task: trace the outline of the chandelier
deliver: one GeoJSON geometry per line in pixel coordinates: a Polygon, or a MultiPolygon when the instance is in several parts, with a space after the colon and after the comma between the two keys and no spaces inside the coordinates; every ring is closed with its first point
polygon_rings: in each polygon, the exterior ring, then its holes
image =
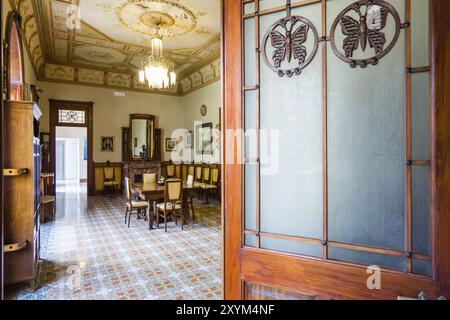
{"type": "Polygon", "coordinates": [[[157,28],[156,34],[151,41],[151,56],[149,56],[147,60],[142,63],[142,67],[139,73],[139,82],[142,84],[148,83],[149,88],[156,89],[165,89],[170,88],[176,85],[177,76],[173,69],[173,64],[169,61],[163,57],[163,48],[162,37],[159,33],[157,28]]]}

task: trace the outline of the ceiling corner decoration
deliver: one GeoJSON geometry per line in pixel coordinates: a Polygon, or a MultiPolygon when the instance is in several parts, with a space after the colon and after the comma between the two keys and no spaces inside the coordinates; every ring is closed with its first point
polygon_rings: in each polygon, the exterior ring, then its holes
{"type": "Polygon", "coordinates": [[[10,0],[12,7],[21,13],[23,20],[24,37],[39,80],[122,89],[153,93],[173,95],[184,95],[220,79],[220,0],[47,0],[10,0]],[[158,32],[164,37],[164,57],[173,62],[175,71],[178,76],[178,85],[169,89],[150,89],[147,85],[139,83],[138,73],[143,61],[151,54],[151,40],[161,25],[158,32]],[[75,24],[70,24],[73,15],[79,18],[75,24]]]}

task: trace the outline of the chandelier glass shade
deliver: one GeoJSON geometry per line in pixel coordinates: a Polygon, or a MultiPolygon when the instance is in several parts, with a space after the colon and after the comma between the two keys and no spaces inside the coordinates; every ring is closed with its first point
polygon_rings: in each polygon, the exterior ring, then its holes
{"type": "Polygon", "coordinates": [[[160,35],[156,34],[151,42],[151,47],[152,53],[147,60],[143,62],[141,70],[139,72],[139,82],[143,84],[147,83],[149,87],[153,89],[165,89],[170,88],[176,85],[177,76],[173,69],[172,63],[163,57],[163,47],[162,38],[160,35]]]}

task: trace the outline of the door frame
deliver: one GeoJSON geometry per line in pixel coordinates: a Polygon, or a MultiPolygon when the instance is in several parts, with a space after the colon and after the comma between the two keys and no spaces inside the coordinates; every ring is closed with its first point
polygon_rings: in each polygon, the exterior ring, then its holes
{"type": "Polygon", "coordinates": [[[50,167],[52,172],[56,173],[56,127],[87,127],[88,151],[88,162],[87,166],[88,174],[88,195],[93,196],[95,192],[94,167],[93,154],[93,102],[88,102],[64,100],[49,99],[50,115],[50,167]],[[58,118],[58,112],[60,109],[71,110],[78,110],[85,111],[86,119],[84,124],[75,124],[59,123],[58,118]]]}
{"type": "Polygon", "coordinates": [[[447,195],[450,190],[450,114],[450,40],[448,36],[450,24],[447,18],[442,12],[450,12],[450,3],[446,0],[431,0],[431,38],[432,66],[431,74],[432,116],[432,204],[435,214],[432,220],[434,265],[432,278],[388,270],[382,270],[383,289],[369,291],[366,286],[367,276],[367,267],[348,263],[326,260],[245,247],[242,237],[243,223],[243,196],[244,187],[242,183],[243,169],[236,151],[241,142],[236,136],[224,134],[228,130],[239,130],[243,127],[242,118],[242,36],[241,3],[247,0],[222,0],[222,52],[223,132],[223,161],[233,155],[234,163],[224,165],[223,193],[224,231],[224,298],[232,300],[244,298],[244,282],[259,284],[268,284],[274,287],[295,292],[317,294],[322,298],[361,299],[396,299],[398,292],[411,297],[417,296],[417,289],[427,291],[431,296],[443,295],[450,296],[450,227],[450,199],[447,195]],[[343,275],[346,280],[351,279],[352,286],[343,287],[338,275],[343,275]],[[300,285],[298,279],[309,279],[300,285]]]}

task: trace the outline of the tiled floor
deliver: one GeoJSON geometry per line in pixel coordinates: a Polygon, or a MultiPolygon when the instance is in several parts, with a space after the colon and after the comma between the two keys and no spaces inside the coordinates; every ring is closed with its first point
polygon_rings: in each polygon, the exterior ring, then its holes
{"type": "Polygon", "coordinates": [[[7,289],[7,297],[11,299],[32,300],[127,299],[152,300],[169,299],[221,299],[221,227],[220,208],[217,202],[207,206],[196,203],[196,223],[189,222],[184,231],[171,222],[167,235],[163,229],[149,231],[147,222],[133,218],[130,230],[124,223],[124,198],[86,197],[86,186],[64,185],[58,187],[57,217],[55,222],[43,224],[41,234],[41,255],[42,261],[39,265],[37,279],[34,284],[7,289]]]}

